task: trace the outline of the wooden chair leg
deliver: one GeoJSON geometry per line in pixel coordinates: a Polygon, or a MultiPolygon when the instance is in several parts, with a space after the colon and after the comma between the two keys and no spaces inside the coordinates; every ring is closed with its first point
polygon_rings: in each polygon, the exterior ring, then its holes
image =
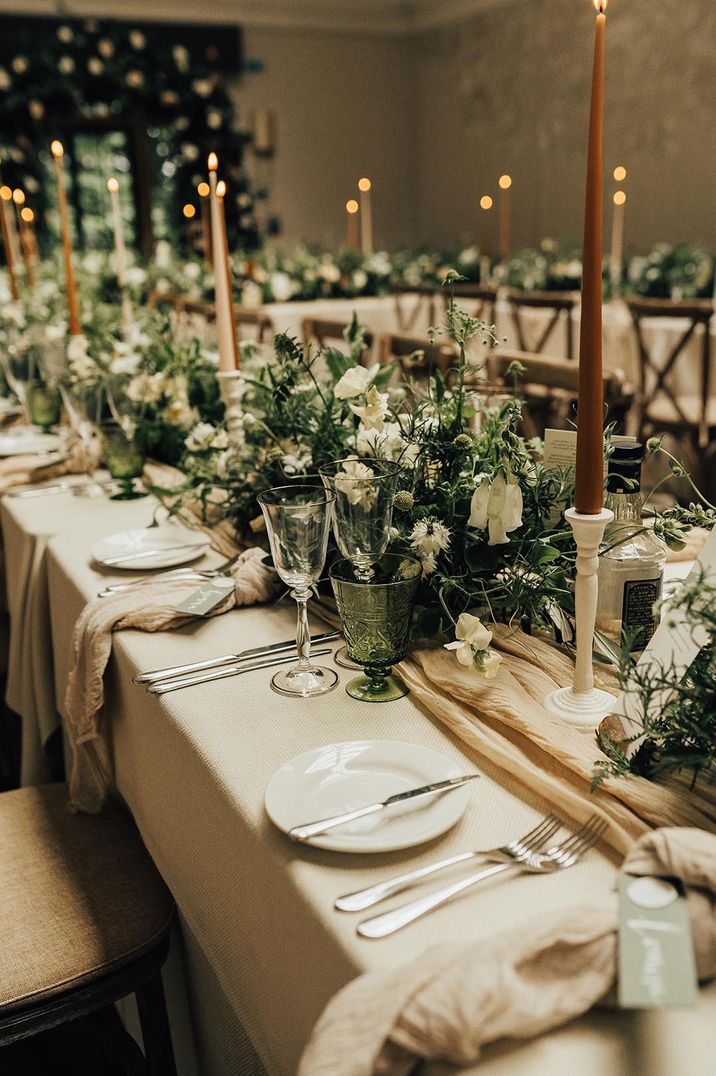
{"type": "Polygon", "coordinates": [[[135,991],[143,1039],[148,1076],[176,1076],[176,1069],[160,969],[152,977],[135,991]]]}

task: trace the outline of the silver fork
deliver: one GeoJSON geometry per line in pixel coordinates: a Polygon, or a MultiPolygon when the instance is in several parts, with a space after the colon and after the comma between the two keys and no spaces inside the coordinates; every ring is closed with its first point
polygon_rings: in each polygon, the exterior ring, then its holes
{"type": "Polygon", "coordinates": [[[574,866],[585,852],[595,845],[608,827],[608,823],[592,815],[589,820],[562,843],[554,846],[545,852],[531,851],[526,856],[507,863],[499,863],[407,903],[386,913],[362,921],[357,928],[358,935],[368,938],[381,938],[391,934],[451,900],[455,896],[489,877],[511,870],[530,873],[548,874],[574,866]]]}
{"type": "Polygon", "coordinates": [[[238,553],[223,564],[213,569],[176,569],[129,581],[109,585],[98,593],[98,597],[108,597],[113,594],[133,589],[134,587],[152,584],[158,581],[169,580],[205,581],[223,575],[227,575],[239,559],[238,553]]]}
{"type": "Polygon", "coordinates": [[[542,819],[540,823],[522,837],[494,849],[466,851],[400,875],[367,888],[338,897],[333,904],[337,910],[350,912],[363,910],[373,906],[386,898],[404,890],[421,880],[451,866],[477,858],[507,862],[526,855],[530,851],[539,850],[563,824],[554,814],[550,813],[542,819]]]}

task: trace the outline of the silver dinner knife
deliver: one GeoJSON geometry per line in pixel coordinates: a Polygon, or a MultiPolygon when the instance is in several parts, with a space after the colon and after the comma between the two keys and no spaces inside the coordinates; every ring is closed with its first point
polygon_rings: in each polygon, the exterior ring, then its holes
{"type": "MultiPolygon", "coordinates": [[[[232,665],[213,670],[205,671],[192,676],[187,676],[151,684],[147,688],[148,692],[159,695],[183,688],[197,685],[212,681],[278,665],[296,662],[297,656],[294,648],[294,653],[278,657],[268,657],[264,659],[239,665],[232,665]]],[[[331,653],[327,647],[313,652],[312,657],[322,656],[331,653]]]]}
{"type": "MultiPolygon", "coordinates": [[[[235,654],[231,654],[177,666],[142,673],[133,678],[135,683],[142,684],[149,684],[186,675],[215,667],[294,650],[296,645],[295,638],[281,642],[241,651],[235,654]]],[[[311,637],[311,644],[319,644],[329,642],[339,638],[340,631],[333,631],[311,637]]]]}
{"type": "Polygon", "coordinates": [[[288,836],[295,841],[305,842],[325,831],[362,817],[370,815],[408,800],[434,795],[453,790],[480,776],[479,774],[470,774],[437,782],[401,793],[396,794],[381,802],[368,805],[336,816],[295,827],[288,831],[288,836]]]}
{"type": "Polygon", "coordinates": [[[186,543],[179,545],[110,557],[101,559],[100,563],[105,566],[111,566],[123,563],[128,561],[132,561],[154,557],[176,552],[204,549],[210,548],[204,541],[200,543],[186,543]]]}

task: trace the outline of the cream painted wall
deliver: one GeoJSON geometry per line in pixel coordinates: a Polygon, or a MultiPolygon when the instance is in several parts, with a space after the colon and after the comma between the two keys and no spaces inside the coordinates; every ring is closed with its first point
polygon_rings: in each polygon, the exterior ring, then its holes
{"type": "Polygon", "coordinates": [[[246,56],[264,61],[264,72],[244,75],[235,93],[242,115],[256,107],[274,110],[278,122],[277,154],[273,165],[271,209],[283,218],[284,232],[280,242],[290,243],[298,239],[338,244],[345,236],[345,201],[356,194],[357,179],[368,174],[374,182],[374,221],[376,244],[392,246],[415,241],[417,227],[416,118],[414,95],[414,42],[407,38],[363,34],[248,27],[245,32],[246,56]]]}
{"type": "MultiPolygon", "coordinates": [[[[461,24],[424,36],[415,44],[418,76],[417,106],[419,141],[419,236],[437,242],[476,235],[479,196],[486,191],[495,195],[499,173],[509,171],[514,177],[513,196],[516,243],[528,244],[546,235],[571,238],[581,245],[581,219],[594,12],[587,0],[504,0],[461,24]]],[[[616,0],[608,8],[605,167],[608,178],[617,163],[628,166],[627,247],[644,250],[654,242],[686,240],[716,248],[716,5],[710,0],[616,0]]]]}

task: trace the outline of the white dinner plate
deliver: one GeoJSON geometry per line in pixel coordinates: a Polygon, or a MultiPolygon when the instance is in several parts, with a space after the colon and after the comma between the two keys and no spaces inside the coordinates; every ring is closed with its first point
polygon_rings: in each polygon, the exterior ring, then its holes
{"type": "Polygon", "coordinates": [[[211,542],[209,537],[200,532],[190,530],[178,524],[166,523],[155,528],[144,528],[114,533],[106,536],[92,547],[91,554],[94,560],[101,564],[114,557],[160,549],[167,551],[152,557],[137,557],[109,567],[131,571],[144,570],[148,571],[180,565],[194,561],[209,549],[211,542]],[[177,549],[172,548],[189,545],[201,547],[177,549]]]}
{"type": "MultiPolygon", "coordinates": [[[[274,774],[265,792],[265,808],[272,822],[286,834],[293,827],[381,801],[394,794],[460,775],[465,772],[450,759],[430,749],[404,742],[370,740],[331,744],[304,753],[287,762],[274,774]]],[[[459,820],[467,804],[471,788],[469,784],[443,795],[410,801],[343,825],[311,840],[311,845],[330,850],[355,853],[385,852],[402,849],[425,842],[444,833],[459,820]]]]}
{"type": "Polygon", "coordinates": [[[62,446],[63,442],[60,436],[53,434],[43,434],[38,432],[28,431],[14,433],[0,434],[0,456],[5,457],[28,454],[44,454],[58,451],[62,446]]]}

